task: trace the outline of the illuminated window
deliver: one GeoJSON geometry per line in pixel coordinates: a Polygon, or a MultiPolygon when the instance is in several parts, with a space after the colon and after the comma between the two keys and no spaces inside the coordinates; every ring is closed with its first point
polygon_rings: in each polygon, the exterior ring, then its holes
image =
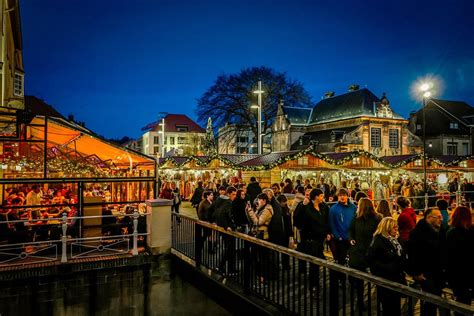
{"type": "Polygon", "coordinates": [[[359,165],[361,163],[360,158],[361,157],[355,157],[354,159],[353,157],[352,164],[357,165],[359,165]]]}
{"type": "Polygon", "coordinates": [[[399,148],[399,130],[397,129],[389,129],[389,147],[392,148],[399,148]]]}
{"type": "Polygon", "coordinates": [[[298,161],[298,165],[308,165],[308,157],[301,157],[296,161],[298,161]]]}
{"type": "Polygon", "coordinates": [[[381,147],[381,128],[371,128],[371,147],[381,147]]]}
{"type": "Polygon", "coordinates": [[[451,122],[450,125],[450,129],[458,129],[459,127],[458,128],[458,123],[456,122],[451,122]]]}
{"type": "Polygon", "coordinates": [[[422,166],[422,161],[420,158],[419,160],[415,160],[414,163],[415,166],[422,166]]]}
{"type": "Polygon", "coordinates": [[[154,144],[159,144],[160,143],[159,140],[159,136],[154,136],[154,144]]]}

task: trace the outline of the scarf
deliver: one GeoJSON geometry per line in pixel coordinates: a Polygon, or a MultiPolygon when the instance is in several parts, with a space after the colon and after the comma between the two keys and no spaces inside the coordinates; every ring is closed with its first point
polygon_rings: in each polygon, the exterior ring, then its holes
{"type": "Polygon", "coordinates": [[[388,236],[388,238],[392,245],[395,249],[397,253],[398,256],[401,256],[402,254],[402,248],[399,242],[398,242],[397,238],[391,237],[393,236],[388,236]]]}

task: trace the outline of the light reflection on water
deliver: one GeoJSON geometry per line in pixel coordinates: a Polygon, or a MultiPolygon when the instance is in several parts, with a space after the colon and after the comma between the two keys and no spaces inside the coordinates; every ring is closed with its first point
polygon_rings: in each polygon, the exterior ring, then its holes
{"type": "Polygon", "coordinates": [[[150,270],[146,268],[130,268],[132,269],[104,270],[57,277],[52,277],[11,282],[7,284],[1,284],[0,299],[0,316],[11,315],[72,315],[171,315],[230,315],[227,311],[204,294],[178,276],[174,276],[170,280],[166,275],[158,277],[150,277],[150,270]]]}

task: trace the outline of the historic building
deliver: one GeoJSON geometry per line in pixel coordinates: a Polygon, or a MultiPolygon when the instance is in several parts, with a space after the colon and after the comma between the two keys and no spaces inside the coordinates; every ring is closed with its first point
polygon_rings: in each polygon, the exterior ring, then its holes
{"type": "Polygon", "coordinates": [[[24,71],[22,49],[22,38],[20,12],[18,0],[0,0],[0,8],[2,13],[0,19],[0,48],[1,52],[0,56],[0,70],[1,74],[0,81],[1,109],[24,109],[24,71]]]}
{"type": "Polygon", "coordinates": [[[158,157],[162,157],[168,153],[171,155],[195,155],[202,154],[203,148],[203,141],[207,132],[195,122],[187,116],[182,114],[166,114],[162,119],[148,125],[142,129],[146,132],[142,135],[140,145],[142,153],[152,156],[158,157]]]}
{"type": "Polygon", "coordinates": [[[364,150],[380,156],[409,154],[420,150],[421,140],[408,129],[408,121],[393,111],[389,101],[384,93],[380,99],[367,89],[358,89],[358,86],[352,85],[348,93],[336,96],[332,93],[327,93],[324,99],[319,102],[311,109],[279,106],[276,119],[272,127],[273,131],[273,137],[272,141],[273,151],[285,151],[304,148],[312,144],[319,152],[344,152],[356,150],[364,150]]]}
{"type": "MultiPolygon", "coordinates": [[[[252,130],[247,127],[241,127],[237,125],[233,124],[228,124],[218,129],[218,150],[219,154],[257,154],[258,152],[257,139],[254,134],[252,130]]],[[[271,151],[271,140],[269,136],[265,137],[265,135],[262,139],[262,152],[267,153],[271,151]]]]}
{"type": "MultiPolygon", "coordinates": [[[[466,155],[473,154],[472,144],[474,121],[474,108],[465,102],[434,99],[430,99],[426,104],[425,109],[425,117],[427,124],[425,129],[426,139],[426,152],[431,155],[466,155]]],[[[423,131],[423,108],[418,111],[411,113],[409,118],[410,122],[409,127],[411,131],[422,139],[423,131]]]]}

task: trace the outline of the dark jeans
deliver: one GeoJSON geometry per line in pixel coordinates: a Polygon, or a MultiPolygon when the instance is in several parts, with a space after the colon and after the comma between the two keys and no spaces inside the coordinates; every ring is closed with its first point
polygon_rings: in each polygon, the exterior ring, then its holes
{"type": "MultiPolygon", "coordinates": [[[[330,271],[330,315],[337,315],[339,308],[339,284],[346,282],[345,274],[338,272],[334,271],[330,271]]],[[[334,259],[337,264],[345,265],[348,252],[350,245],[347,240],[340,240],[332,239],[330,242],[330,248],[334,259]]]]}
{"type": "MultiPolygon", "coordinates": [[[[436,295],[441,296],[443,286],[441,281],[436,279],[429,276],[425,276],[426,280],[421,283],[421,286],[422,290],[436,295]]],[[[421,314],[422,316],[426,316],[437,315],[437,306],[431,303],[425,302],[421,305],[421,314]]]]}
{"type": "Polygon", "coordinates": [[[227,273],[232,272],[235,270],[235,241],[233,237],[231,236],[226,235],[222,235],[221,237],[223,244],[223,255],[221,261],[219,265],[219,269],[223,272],[226,273],[226,262],[227,264],[227,273]]]}
{"type": "Polygon", "coordinates": [[[336,263],[343,265],[345,265],[348,252],[348,251],[350,247],[349,241],[345,240],[340,240],[332,239],[330,242],[330,248],[333,255],[333,257],[336,263]]]}
{"type": "Polygon", "coordinates": [[[382,287],[377,287],[377,293],[378,299],[382,306],[382,315],[385,316],[387,315],[392,316],[396,316],[401,315],[401,309],[400,294],[398,293],[382,287]]]}
{"type": "MultiPolygon", "coordinates": [[[[314,256],[318,258],[325,259],[324,252],[324,239],[320,240],[307,240],[302,242],[301,251],[306,254],[314,256]]],[[[319,266],[310,263],[309,274],[309,281],[311,287],[319,285],[319,266]]],[[[303,260],[303,264],[300,268],[304,267],[304,270],[306,270],[306,264],[303,260]]]]}

